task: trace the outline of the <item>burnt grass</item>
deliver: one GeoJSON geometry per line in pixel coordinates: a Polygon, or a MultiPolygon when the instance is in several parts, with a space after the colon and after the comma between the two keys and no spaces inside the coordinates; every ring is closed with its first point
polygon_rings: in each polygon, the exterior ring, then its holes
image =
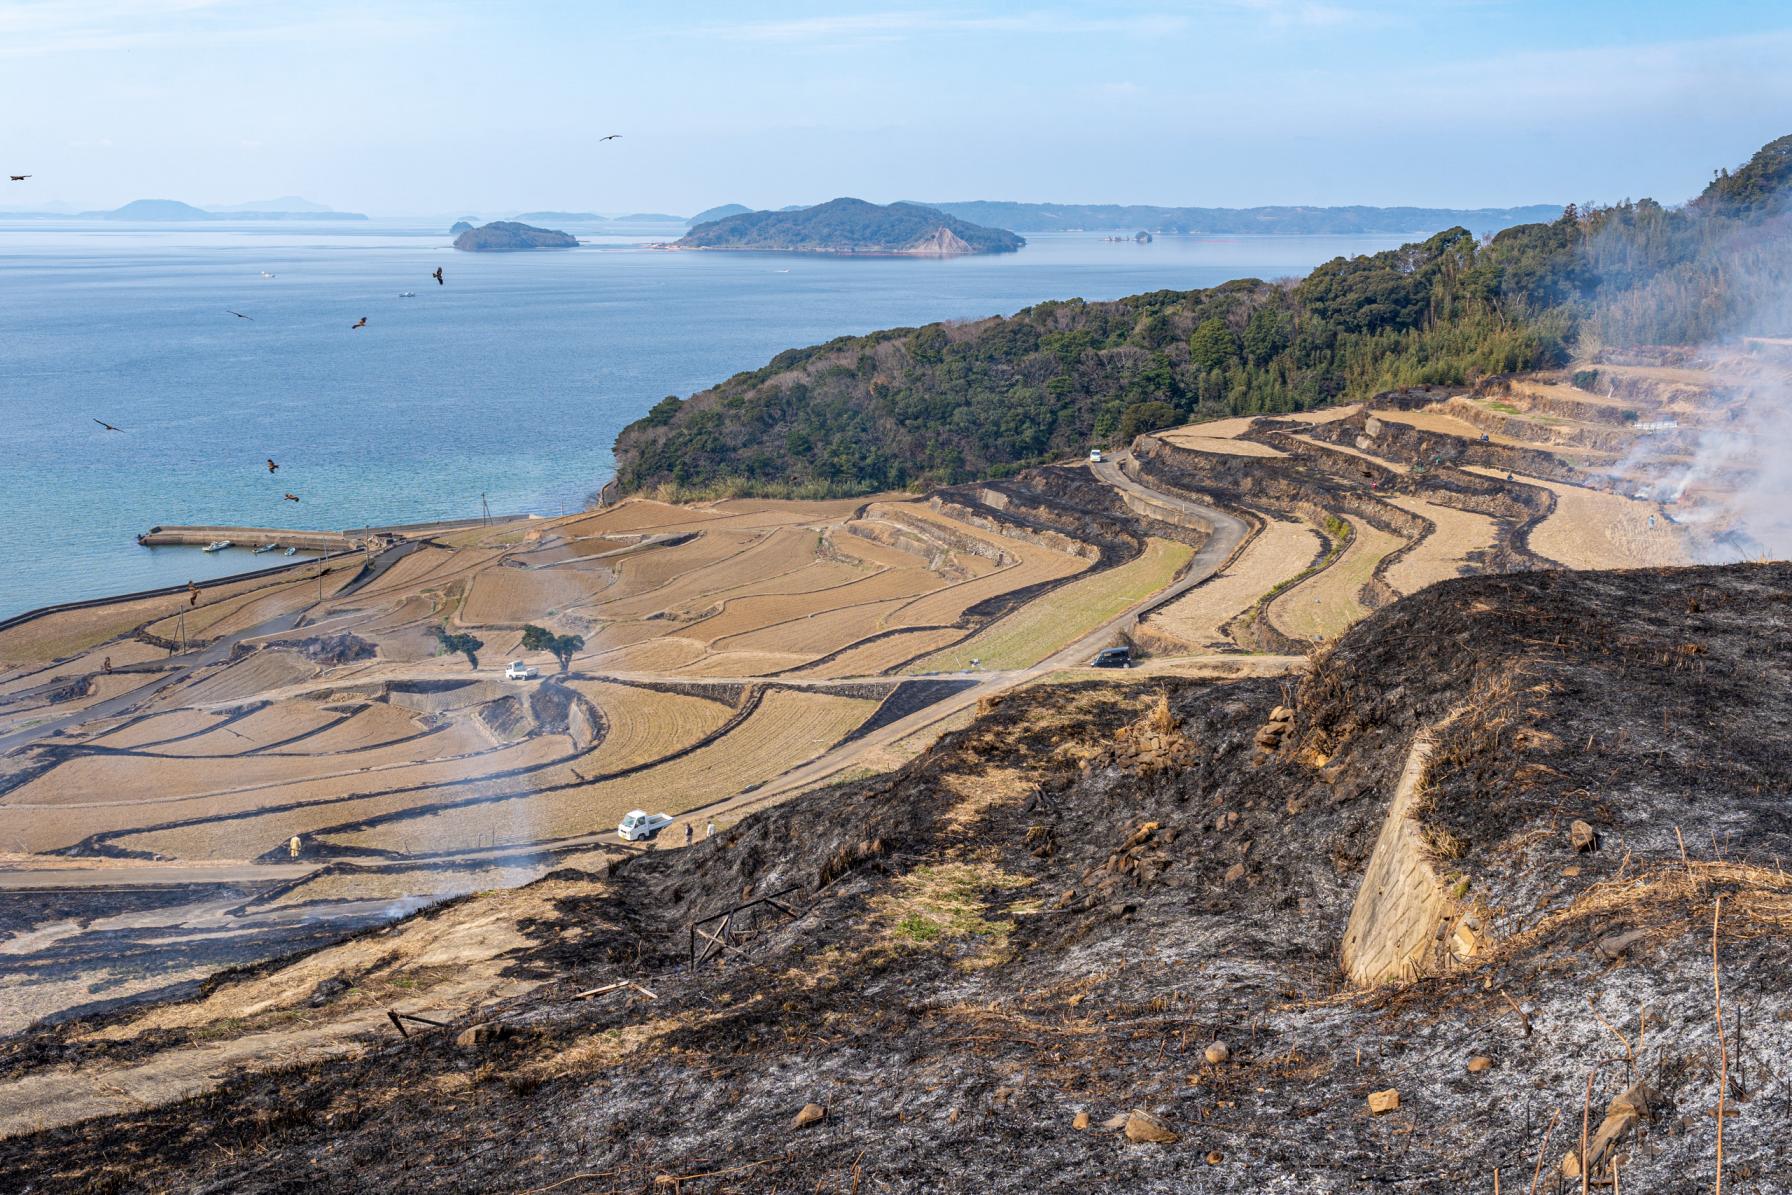
{"type": "Polygon", "coordinates": [[[456,1047],[452,1030],[371,1041],[360,1057],[251,1075],[189,1101],[0,1142],[0,1189],[11,1191],[923,1191],[1474,1191],[1527,1189],[1541,1155],[1541,1191],[1579,1190],[1558,1177],[1562,1155],[1619,1090],[1640,1078],[1658,1093],[1655,1117],[1622,1144],[1624,1188],[1662,1193],[1711,1189],[1720,1055],[1712,1016],[1711,907],[1720,895],[1728,1078],[1723,1177],[1734,1191],[1792,1190],[1791,886],[1776,861],[1792,852],[1786,801],[1792,700],[1792,565],[1607,572],[1544,572],[1448,581],[1374,614],[1290,679],[1219,683],[1151,679],[1041,686],[1009,695],[897,772],[812,793],[758,814],[706,843],[628,858],[537,924],[509,969],[546,982],[501,1009],[502,1034],[478,1048],[456,1047]],[[1421,819],[1437,845],[1434,866],[1485,907],[1493,944],[1469,963],[1367,991],[1341,973],[1339,943],[1398,775],[1419,732],[1436,737],[1421,819]],[[1162,694],[1195,752],[1188,766],[1143,774],[1102,762],[1097,753],[1162,694]],[[691,921],[787,888],[794,913],[692,970],[691,921]],[[1135,1107],[1154,1112],[1180,1136],[1174,1144],[1133,1144],[1101,1122],[1135,1107]],[[1295,729],[1260,760],[1252,737],[1282,703],[1295,706],[1295,729]],[[656,993],[571,1000],[575,992],[627,977],[656,993]],[[1595,950],[1599,940],[1635,928],[1646,935],[1614,960],[1595,950]],[[1575,818],[1598,829],[1599,849],[1576,854],[1567,834],[1575,818]],[[1400,1108],[1372,1117],[1366,1095],[1392,1087],[1400,1108]],[[798,1129],[791,1118],[813,1101],[827,1117],[798,1129]],[[1219,1039],[1232,1057],[1213,1066],[1202,1052],[1219,1039]]]}

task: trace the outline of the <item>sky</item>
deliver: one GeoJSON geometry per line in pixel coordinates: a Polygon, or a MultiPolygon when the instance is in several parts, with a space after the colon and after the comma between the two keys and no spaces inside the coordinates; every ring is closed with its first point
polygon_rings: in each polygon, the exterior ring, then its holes
{"type": "Polygon", "coordinates": [[[687,214],[725,202],[767,207],[853,195],[876,201],[993,199],[1212,206],[1364,204],[1473,207],[1650,197],[1676,203],[1792,125],[1792,5],[1744,0],[1183,0],[1034,3],[993,0],[732,3],[394,0],[0,0],[0,170],[34,176],[0,194],[8,208],[60,202],[103,208],[146,196],[220,205],[290,194],[369,214],[496,214],[536,209],[687,214]]]}

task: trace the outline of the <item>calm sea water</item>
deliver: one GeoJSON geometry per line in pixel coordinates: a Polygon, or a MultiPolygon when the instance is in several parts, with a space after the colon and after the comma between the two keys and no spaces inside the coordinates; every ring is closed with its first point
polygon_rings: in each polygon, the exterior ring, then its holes
{"type": "Polygon", "coordinates": [[[1160,238],[1150,245],[1105,242],[1099,234],[1036,236],[1020,254],[939,261],[663,252],[617,237],[558,253],[457,254],[443,231],[379,223],[204,226],[0,223],[0,617],[44,604],[241,571],[273,558],[137,546],[133,536],[157,523],[216,523],[335,529],[479,514],[576,510],[610,474],[615,433],[666,394],[686,395],[793,347],[872,329],[1003,313],[1049,298],[1107,299],[1153,289],[1207,286],[1233,277],[1298,275],[1330,257],[1379,250],[1407,238],[1160,238]],[[446,287],[427,276],[442,265],[446,287]]]}

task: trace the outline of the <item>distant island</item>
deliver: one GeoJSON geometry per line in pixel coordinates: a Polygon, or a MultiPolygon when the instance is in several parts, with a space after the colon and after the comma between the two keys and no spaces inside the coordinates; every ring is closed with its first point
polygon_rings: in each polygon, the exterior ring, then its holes
{"type": "Polygon", "coordinates": [[[141,199],[108,211],[88,211],[80,213],[78,218],[164,222],[256,221],[285,220],[326,221],[333,220],[365,221],[368,217],[361,213],[337,212],[312,205],[303,210],[289,211],[267,210],[260,205],[244,205],[237,209],[213,211],[169,199],[141,199]]]}
{"type": "Polygon", "coordinates": [[[882,206],[852,198],[839,198],[816,206],[789,210],[738,213],[698,225],[672,246],[681,249],[745,250],[856,255],[951,256],[1018,251],[1026,241],[1010,231],[975,224],[930,207],[907,202],[882,206]]]}
{"type": "Polygon", "coordinates": [[[686,221],[689,225],[694,226],[732,216],[747,214],[754,210],[746,206],[734,202],[709,208],[695,214],[686,221]]]}
{"type": "Polygon", "coordinates": [[[1562,204],[1542,204],[1508,208],[1447,209],[1443,208],[1348,206],[1269,206],[1245,208],[1166,207],[1141,205],[1031,203],[996,201],[959,201],[929,204],[933,208],[958,218],[1023,232],[1110,230],[1132,228],[1158,234],[1259,235],[1328,235],[1428,233],[1460,225],[1479,235],[1527,223],[1547,222],[1562,210],[1562,204]]]}
{"type": "Polygon", "coordinates": [[[449,230],[451,235],[457,236],[462,233],[470,231],[474,229],[477,225],[470,219],[463,219],[454,223],[449,230]]]}
{"type": "Polygon", "coordinates": [[[498,221],[476,228],[470,228],[460,233],[453,242],[453,248],[464,251],[517,251],[547,249],[576,248],[579,243],[576,238],[562,231],[544,229],[513,221],[498,221]]]}

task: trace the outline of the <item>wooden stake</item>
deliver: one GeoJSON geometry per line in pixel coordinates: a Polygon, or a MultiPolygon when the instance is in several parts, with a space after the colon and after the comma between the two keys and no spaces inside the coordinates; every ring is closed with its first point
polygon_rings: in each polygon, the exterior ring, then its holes
{"type": "Polygon", "coordinates": [[[1537,1190],[1550,1136],[1554,1126],[1560,1118],[1560,1108],[1553,1111],[1551,1120],[1545,1131],[1537,1159],[1532,1182],[1529,1189],[1529,1195],[1536,1195],[1537,1190]]]}
{"type": "Polygon", "coordinates": [[[1588,1195],[1590,1187],[1590,1172],[1591,1168],[1588,1156],[1588,1149],[1591,1088],[1597,1067],[1589,1071],[1583,1098],[1583,1118],[1579,1159],[1582,1195],[1588,1195]]]}
{"type": "Polygon", "coordinates": [[[1715,1195],[1722,1195],[1723,1153],[1723,1136],[1726,1092],[1728,1083],[1727,1066],[1727,1047],[1724,1039],[1721,988],[1718,960],[1719,929],[1722,897],[1718,896],[1714,904],[1712,939],[1712,965],[1717,1033],[1720,1049],[1720,1070],[1718,1092],[1716,1145],[1716,1174],[1715,1195]]]}

